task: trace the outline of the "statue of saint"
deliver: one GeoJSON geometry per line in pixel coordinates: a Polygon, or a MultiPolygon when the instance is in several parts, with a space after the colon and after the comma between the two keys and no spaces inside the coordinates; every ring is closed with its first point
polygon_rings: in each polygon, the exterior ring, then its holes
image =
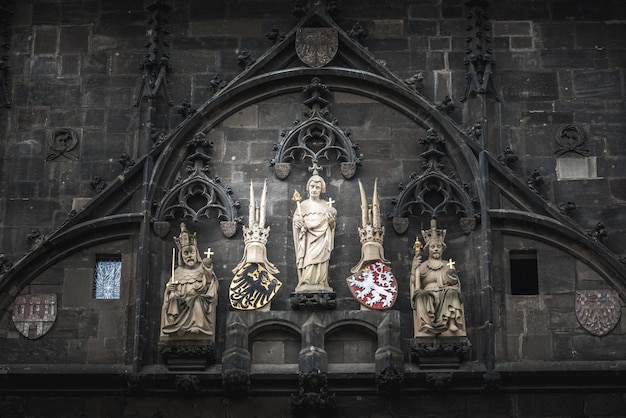
{"type": "Polygon", "coordinates": [[[307,182],[306,187],[309,198],[303,201],[296,190],[292,199],[298,204],[293,219],[293,232],[298,280],[298,284],[295,291],[300,292],[320,291],[329,292],[334,291],[329,285],[328,275],[330,255],[334,247],[334,239],[337,210],[332,206],[333,200],[326,201],[320,200],[320,195],[326,191],[326,184],[324,180],[315,169],[307,182]]]}
{"type": "Polygon", "coordinates": [[[174,268],[174,253],[172,261],[172,275],[166,286],[162,310],[161,331],[161,336],[196,337],[201,333],[214,338],[216,309],[218,297],[218,280],[214,272],[210,249],[206,252],[207,258],[201,259],[196,242],[196,234],[189,234],[185,224],[181,223],[180,237],[173,237],[178,248],[178,267],[174,268]]]}
{"type": "Polygon", "coordinates": [[[417,238],[414,246],[415,254],[411,269],[410,283],[411,305],[414,311],[414,337],[435,336],[466,336],[466,330],[464,318],[464,309],[461,292],[461,284],[452,260],[446,261],[442,260],[442,253],[446,249],[445,238],[446,230],[438,229],[436,220],[432,219],[430,230],[423,230],[422,234],[429,257],[424,263],[420,255],[421,244],[417,238]]]}

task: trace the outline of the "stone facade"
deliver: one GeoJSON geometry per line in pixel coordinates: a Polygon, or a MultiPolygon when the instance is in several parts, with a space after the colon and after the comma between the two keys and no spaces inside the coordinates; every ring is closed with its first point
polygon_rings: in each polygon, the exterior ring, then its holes
{"type": "MultiPolygon", "coordinates": [[[[621,317],[626,293],[626,167],[623,162],[626,9],[618,0],[594,2],[568,0],[547,2],[435,0],[429,1],[256,1],[252,2],[162,1],[0,1],[4,52],[1,59],[0,170],[0,417],[129,417],[222,416],[449,417],[623,416],[626,327],[621,317]],[[280,146],[309,122],[337,138],[339,150],[316,156],[338,215],[329,275],[334,299],[314,308],[293,306],[290,296],[297,284],[292,227],[294,189],[303,193],[311,160],[296,161],[280,146]],[[220,290],[215,341],[209,350],[184,346],[174,353],[185,367],[172,369],[158,342],[163,291],[171,273],[173,239],[182,216],[197,235],[200,252],[210,246],[220,290]],[[409,291],[412,245],[433,216],[448,229],[446,256],[454,258],[462,285],[468,343],[437,340],[415,344],[409,291]],[[268,179],[267,225],[272,227],[266,250],[282,284],[268,311],[238,312],[229,306],[229,285],[244,248],[241,225],[247,225],[250,182],[257,188],[268,179]],[[345,283],[361,255],[359,180],[370,191],[376,178],[385,229],[385,255],[398,282],[398,298],[390,311],[364,311],[345,283]],[[14,311],[19,295],[56,295],[56,318],[51,329],[34,339],[19,332],[14,311]],[[326,28],[338,35],[336,50],[324,49],[331,61],[314,68],[296,52],[298,28],[326,28]],[[119,299],[94,299],[94,277],[97,261],[110,258],[121,261],[119,299]],[[213,196],[211,209],[203,212],[198,186],[213,196]]],[[[318,134],[300,152],[323,149],[318,134]]]]}

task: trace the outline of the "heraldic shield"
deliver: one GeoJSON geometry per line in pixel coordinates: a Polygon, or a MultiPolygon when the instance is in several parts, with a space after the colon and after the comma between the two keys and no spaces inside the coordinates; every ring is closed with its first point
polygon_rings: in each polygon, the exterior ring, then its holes
{"type": "Polygon", "coordinates": [[[15,299],[12,318],[14,324],[17,330],[24,336],[29,339],[36,339],[41,337],[47,333],[52,327],[56,319],[57,311],[56,306],[57,298],[57,294],[40,294],[36,295],[25,295],[19,296],[15,299]]]}
{"type": "Polygon", "coordinates": [[[621,315],[621,309],[619,295],[615,290],[578,290],[576,294],[575,310],[577,319],[583,328],[592,334],[598,336],[602,336],[610,332],[619,322],[621,315]]]}
{"type": "Polygon", "coordinates": [[[337,31],[331,28],[300,28],[296,34],[295,46],[297,55],[303,63],[313,68],[320,68],[329,63],[334,57],[338,50],[338,36],[337,31]]]}
{"type": "Polygon", "coordinates": [[[352,276],[346,279],[349,287],[354,297],[364,306],[371,309],[381,310],[390,309],[394,304],[396,300],[398,291],[397,281],[388,266],[381,262],[377,261],[362,269],[358,276],[352,276]]]}
{"type": "Polygon", "coordinates": [[[242,269],[237,272],[230,285],[229,294],[230,303],[233,308],[241,310],[254,310],[262,308],[269,303],[281,287],[282,283],[261,264],[257,263],[246,263],[242,269]]]}

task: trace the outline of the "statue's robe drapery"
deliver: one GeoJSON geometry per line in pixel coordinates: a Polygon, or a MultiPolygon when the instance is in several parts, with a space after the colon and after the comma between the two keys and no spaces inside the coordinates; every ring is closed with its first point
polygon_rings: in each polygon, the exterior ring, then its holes
{"type": "Polygon", "coordinates": [[[304,221],[305,228],[293,228],[294,241],[296,254],[296,264],[298,272],[298,284],[296,291],[305,290],[311,286],[323,287],[330,290],[328,278],[329,262],[334,243],[334,217],[335,209],[322,202],[312,205],[308,205],[306,200],[302,205],[302,217],[297,211],[294,217],[294,225],[297,218],[304,221]]]}

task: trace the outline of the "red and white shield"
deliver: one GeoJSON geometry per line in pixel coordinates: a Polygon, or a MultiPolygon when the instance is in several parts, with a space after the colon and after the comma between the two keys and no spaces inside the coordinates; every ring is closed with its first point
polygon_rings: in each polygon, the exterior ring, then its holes
{"type": "Polygon", "coordinates": [[[347,278],[348,285],[354,297],[363,305],[367,308],[381,310],[390,309],[394,304],[396,300],[398,291],[397,281],[388,266],[381,262],[377,261],[362,269],[359,275],[347,278]]]}

